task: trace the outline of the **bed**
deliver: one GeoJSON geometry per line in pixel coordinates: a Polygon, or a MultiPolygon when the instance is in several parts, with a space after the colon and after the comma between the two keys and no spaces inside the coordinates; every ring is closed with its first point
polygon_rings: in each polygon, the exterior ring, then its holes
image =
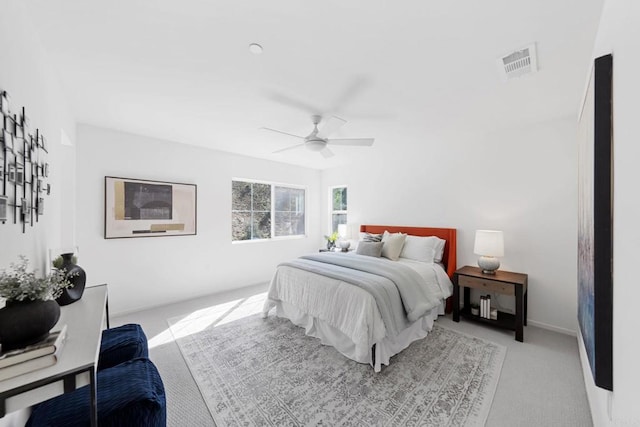
{"type": "Polygon", "coordinates": [[[361,236],[385,235],[387,245],[402,232],[413,243],[405,245],[408,258],[402,257],[393,260],[382,257],[362,255],[360,250],[347,253],[322,253],[306,255],[278,266],[271,281],[263,309],[263,318],[274,308],[277,316],[286,318],[296,325],[304,328],[307,335],[320,339],[323,344],[332,346],[345,356],[357,362],[370,364],[376,373],[390,363],[390,358],[404,349],[412,342],[427,336],[438,316],[450,310],[447,304],[453,288],[451,279],[456,268],[456,229],[443,228],[361,225],[361,236]],[[431,254],[425,260],[420,257],[410,257],[409,246],[415,251],[415,242],[422,243],[444,240],[444,247],[440,246],[440,256],[429,262],[431,254]]]}

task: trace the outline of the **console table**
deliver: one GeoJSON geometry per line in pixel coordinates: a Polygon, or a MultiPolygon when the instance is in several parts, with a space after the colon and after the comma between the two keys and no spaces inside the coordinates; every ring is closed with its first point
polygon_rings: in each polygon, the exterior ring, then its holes
{"type": "Polygon", "coordinates": [[[97,427],[97,397],[96,374],[102,331],[105,325],[109,327],[107,292],[107,284],[86,288],[81,299],[69,305],[61,307],[61,316],[54,329],[60,329],[63,325],[67,324],[67,338],[57,363],[52,366],[0,381],[0,419],[7,413],[26,408],[61,394],[73,391],[78,387],[89,384],[91,395],[91,427],[97,427]]]}

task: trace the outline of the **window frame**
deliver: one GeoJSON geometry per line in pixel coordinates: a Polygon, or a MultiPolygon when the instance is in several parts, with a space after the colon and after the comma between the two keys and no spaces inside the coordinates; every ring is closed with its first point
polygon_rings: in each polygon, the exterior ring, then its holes
{"type": "Polygon", "coordinates": [[[344,224],[348,224],[348,196],[347,197],[347,210],[333,210],[333,190],[340,188],[345,188],[348,194],[348,185],[337,185],[329,187],[329,209],[328,230],[328,235],[338,230],[332,230],[333,224],[333,216],[336,215],[342,214],[346,215],[347,220],[344,224]]]}
{"type": "MultiPolygon", "coordinates": [[[[268,238],[237,240],[233,240],[233,232],[231,235],[231,244],[241,244],[285,240],[289,240],[306,238],[308,235],[308,186],[304,185],[293,184],[271,181],[233,177],[231,178],[231,205],[233,208],[233,182],[236,181],[248,183],[253,183],[269,185],[271,194],[271,203],[270,212],[271,218],[270,237],[268,238]],[[300,189],[304,191],[304,233],[300,234],[284,236],[275,236],[275,187],[281,187],[295,189],[300,189]]],[[[233,224],[233,209],[231,209],[231,224],[233,224]]]]}

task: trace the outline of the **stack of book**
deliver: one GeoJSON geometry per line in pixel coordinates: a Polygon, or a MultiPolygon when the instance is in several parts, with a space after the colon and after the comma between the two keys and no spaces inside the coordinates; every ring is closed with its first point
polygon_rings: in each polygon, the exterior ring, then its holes
{"type": "Polygon", "coordinates": [[[57,361],[66,340],[67,325],[64,325],[61,330],[50,333],[46,339],[38,343],[33,344],[23,348],[0,353],[0,381],[4,380],[39,369],[54,365],[57,361]]]}
{"type": "Polygon", "coordinates": [[[497,320],[498,315],[497,309],[491,307],[491,295],[484,295],[480,297],[480,317],[493,320],[497,320]]]}

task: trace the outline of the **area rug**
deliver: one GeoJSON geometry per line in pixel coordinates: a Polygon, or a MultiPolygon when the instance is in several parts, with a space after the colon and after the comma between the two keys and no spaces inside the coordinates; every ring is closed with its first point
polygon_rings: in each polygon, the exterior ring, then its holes
{"type": "Polygon", "coordinates": [[[331,347],[323,346],[318,339],[306,336],[303,329],[295,326],[287,320],[273,316],[263,319],[256,314],[221,325],[198,326],[193,333],[185,334],[185,323],[169,322],[177,342],[217,426],[400,426],[413,425],[436,426],[484,426],[495,392],[506,351],[504,346],[459,333],[436,324],[430,334],[391,359],[391,364],[376,374],[370,366],[350,361],[331,347]]]}

